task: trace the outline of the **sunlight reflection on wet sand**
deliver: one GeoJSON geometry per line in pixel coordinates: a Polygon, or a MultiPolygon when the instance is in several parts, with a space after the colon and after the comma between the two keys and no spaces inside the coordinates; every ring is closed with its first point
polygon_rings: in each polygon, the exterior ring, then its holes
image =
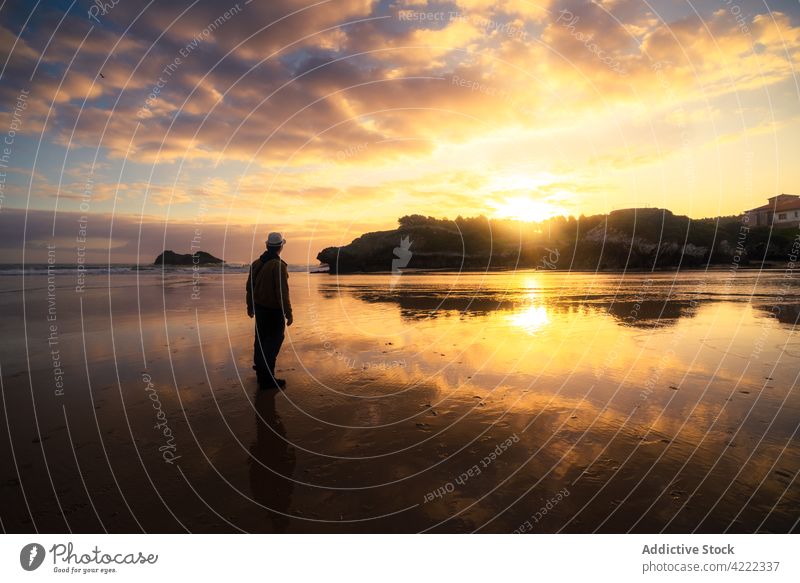
{"type": "MultiPolygon", "coordinates": [[[[717,531],[790,530],[797,519],[798,492],[793,485],[799,462],[796,434],[799,404],[795,389],[799,350],[793,331],[800,300],[778,293],[779,275],[741,273],[734,282],[723,273],[605,275],[524,272],[509,274],[435,274],[404,276],[397,283],[382,275],[342,276],[291,274],[295,318],[278,364],[289,388],[266,401],[251,377],[252,322],[243,315],[243,275],[206,276],[199,300],[190,300],[190,285],[176,276],[164,283],[152,274],[138,294],[132,276],[116,277],[110,293],[101,280],[83,304],[85,333],[68,317],[69,299],[63,301],[62,335],[84,340],[93,389],[101,404],[88,401],[81,341],[63,346],[72,381],[65,400],[77,423],[95,410],[99,420],[73,429],[73,439],[85,447],[83,467],[98,483],[110,479],[97,445],[100,426],[108,428],[104,443],[117,459],[134,456],[125,423],[129,423],[146,468],[174,512],[196,529],[227,530],[230,526],[212,515],[196,516],[186,481],[219,503],[215,510],[246,530],[333,531],[513,531],[556,492],[567,488],[570,495],[536,525],[535,531],[717,531]],[[178,437],[184,480],[159,461],[147,400],[140,389],[144,357],[178,437]],[[452,482],[512,435],[520,438],[476,476],[431,501],[428,494],[452,482]]],[[[20,346],[4,341],[6,385],[22,384],[20,346]]],[[[64,418],[40,410],[45,430],[60,437],[64,418]]],[[[138,509],[159,530],[176,529],[173,519],[138,509]]],[[[53,470],[69,483],[75,472],[66,456],[53,470]]],[[[46,337],[40,321],[28,322],[31,337],[46,337]]],[[[46,387],[47,368],[33,366],[32,375],[46,387]]],[[[73,521],[85,520],[85,504],[76,503],[73,521]]],[[[142,474],[132,466],[126,483],[138,484],[142,474]]],[[[41,505],[52,506],[43,492],[41,505]]]]}

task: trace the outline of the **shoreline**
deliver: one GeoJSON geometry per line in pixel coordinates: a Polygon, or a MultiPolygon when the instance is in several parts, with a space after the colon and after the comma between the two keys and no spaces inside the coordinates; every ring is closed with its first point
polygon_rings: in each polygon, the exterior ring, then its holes
{"type": "MultiPolygon", "coordinates": [[[[635,273],[639,274],[646,273],[719,272],[728,272],[732,270],[722,264],[714,264],[714,266],[706,267],[665,268],[651,269],[632,268],[628,269],[544,269],[533,267],[517,268],[511,267],[505,268],[501,267],[485,269],[463,269],[459,270],[452,268],[403,268],[399,274],[411,274],[415,275],[434,274],[495,273],[531,272],[556,273],[577,273],[620,274],[635,273]]],[[[389,270],[383,271],[309,271],[308,274],[347,275],[398,275],[389,270]]],[[[737,266],[736,271],[771,272],[786,269],[775,265],[771,264],[763,267],[737,266]]]]}
{"type": "MultiPolygon", "coordinates": [[[[292,269],[290,264],[290,273],[306,273],[310,275],[385,275],[467,274],[496,273],[501,274],[539,272],[546,273],[607,274],[680,273],[684,272],[711,273],[732,271],[730,267],[721,264],[705,267],[696,267],[645,269],[640,268],[620,269],[543,269],[535,267],[496,267],[485,269],[467,268],[463,269],[449,268],[403,268],[399,274],[390,270],[370,271],[339,271],[300,269],[292,269]]],[[[191,266],[171,266],[164,268],[157,266],[138,266],[127,264],[100,264],[98,265],[85,265],[86,269],[96,275],[106,275],[109,270],[118,270],[116,274],[137,273],[150,274],[167,273],[179,274],[185,272],[190,273],[198,268],[191,266]]],[[[0,264],[0,276],[28,276],[47,275],[47,264],[30,264],[24,267],[18,264],[0,264]]],[[[246,273],[249,265],[227,264],[223,266],[205,265],[198,266],[203,272],[223,274],[228,271],[233,274],[246,273]]],[[[758,266],[737,266],[735,271],[759,272],[771,272],[782,271],[786,268],[775,264],[758,266]]],[[[71,273],[77,270],[76,266],[59,265],[51,270],[60,275],[71,273]]]]}

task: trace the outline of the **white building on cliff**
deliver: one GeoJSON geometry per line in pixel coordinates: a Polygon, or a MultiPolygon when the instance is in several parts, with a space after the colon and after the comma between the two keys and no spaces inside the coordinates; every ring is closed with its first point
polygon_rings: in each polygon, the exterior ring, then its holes
{"type": "Polygon", "coordinates": [[[768,204],[748,210],[744,212],[744,220],[751,226],[768,226],[772,225],[782,227],[796,227],[800,226],[800,196],[789,194],[781,194],[768,198],[768,204]]]}

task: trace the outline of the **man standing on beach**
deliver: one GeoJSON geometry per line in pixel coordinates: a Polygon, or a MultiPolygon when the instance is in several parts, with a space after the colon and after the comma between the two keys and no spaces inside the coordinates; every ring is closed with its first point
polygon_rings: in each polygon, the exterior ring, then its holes
{"type": "Polygon", "coordinates": [[[286,262],[280,259],[280,255],[286,242],[281,233],[271,231],[266,242],[266,251],[252,263],[246,285],[247,291],[246,298],[248,316],[255,319],[254,364],[253,368],[256,372],[259,385],[263,388],[283,388],[286,380],[275,378],[275,366],[277,357],[284,339],[284,325],[292,326],[293,320],[288,287],[288,270],[286,262]]]}

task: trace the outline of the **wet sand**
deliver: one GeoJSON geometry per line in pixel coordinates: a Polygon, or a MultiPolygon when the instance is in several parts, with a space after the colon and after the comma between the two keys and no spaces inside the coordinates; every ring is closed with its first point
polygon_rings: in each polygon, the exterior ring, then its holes
{"type": "Polygon", "coordinates": [[[277,366],[287,381],[286,391],[258,391],[252,371],[252,322],[244,313],[244,274],[203,273],[197,289],[187,273],[89,275],[84,293],[75,293],[73,274],[59,274],[49,298],[46,275],[0,277],[0,301],[6,321],[1,345],[3,430],[0,439],[0,517],[7,532],[682,532],[790,532],[799,529],[798,451],[800,343],[794,333],[800,299],[776,273],[580,274],[542,272],[341,276],[290,274],[296,324],[290,328],[277,366]]]}

